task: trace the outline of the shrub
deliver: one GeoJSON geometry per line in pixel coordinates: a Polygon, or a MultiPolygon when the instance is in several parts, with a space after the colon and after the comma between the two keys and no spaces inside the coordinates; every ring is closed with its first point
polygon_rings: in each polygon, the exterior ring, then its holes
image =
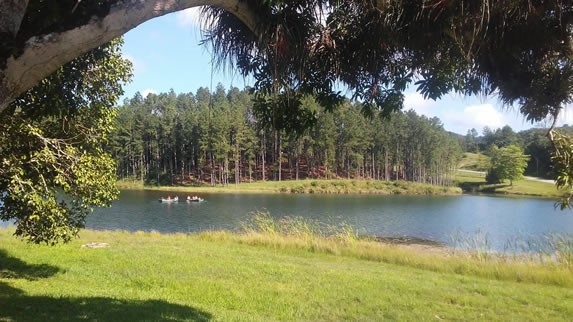
{"type": "Polygon", "coordinates": [[[291,193],[305,193],[305,187],[303,185],[299,185],[291,188],[291,193]]]}

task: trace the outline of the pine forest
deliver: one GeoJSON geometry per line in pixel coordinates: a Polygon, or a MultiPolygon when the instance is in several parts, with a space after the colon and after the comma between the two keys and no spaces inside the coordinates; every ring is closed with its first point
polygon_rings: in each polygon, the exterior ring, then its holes
{"type": "Polygon", "coordinates": [[[359,178],[382,180],[402,180],[450,186],[455,167],[462,154],[459,139],[444,130],[439,119],[420,116],[413,111],[395,113],[389,118],[383,118],[378,115],[363,116],[360,104],[347,101],[332,112],[326,112],[310,97],[304,99],[304,107],[316,120],[315,125],[301,133],[288,133],[276,130],[253,110],[252,98],[248,91],[235,88],[227,90],[219,84],[212,94],[207,88],[199,88],[196,93],[176,94],[173,90],[168,93],[150,94],[145,98],[138,92],[118,108],[117,126],[106,147],[116,161],[119,178],[142,181],[148,184],[171,185],[175,184],[196,185],[204,184],[223,185],[264,180],[359,178]]]}

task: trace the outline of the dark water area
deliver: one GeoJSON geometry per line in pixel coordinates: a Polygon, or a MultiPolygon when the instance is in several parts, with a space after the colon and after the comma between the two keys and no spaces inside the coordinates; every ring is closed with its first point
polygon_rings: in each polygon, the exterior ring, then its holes
{"type": "Polygon", "coordinates": [[[111,208],[100,208],[88,217],[86,228],[101,230],[152,231],[166,232],[194,232],[208,230],[237,230],[253,211],[268,210],[273,217],[296,216],[308,218],[329,224],[346,223],[352,226],[361,234],[389,237],[413,237],[438,241],[452,246],[452,238],[479,236],[486,238],[493,249],[502,249],[509,240],[539,238],[549,234],[573,234],[573,212],[556,210],[552,200],[482,196],[389,196],[367,195],[313,195],[275,194],[200,194],[206,201],[199,203],[188,203],[184,201],[186,193],[148,191],[122,191],[120,198],[111,208]],[[179,195],[180,202],[169,204],[157,202],[159,197],[179,195]]]}

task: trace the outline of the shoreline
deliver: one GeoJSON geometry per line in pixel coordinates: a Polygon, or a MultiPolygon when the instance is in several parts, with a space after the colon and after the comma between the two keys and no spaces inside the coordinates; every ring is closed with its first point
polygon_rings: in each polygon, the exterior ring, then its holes
{"type": "Polygon", "coordinates": [[[360,179],[339,179],[335,180],[319,179],[304,179],[306,180],[270,181],[247,183],[212,186],[147,186],[140,182],[132,182],[118,181],[118,188],[121,190],[139,190],[189,192],[206,193],[245,193],[260,194],[269,193],[276,194],[280,193],[297,194],[353,194],[390,195],[461,195],[463,192],[461,188],[456,186],[441,186],[422,183],[418,183],[402,181],[387,181],[360,179]]]}
{"type": "Polygon", "coordinates": [[[514,187],[509,188],[503,185],[499,186],[471,183],[464,181],[457,181],[457,186],[440,186],[428,184],[402,181],[387,181],[360,179],[339,179],[335,180],[319,179],[304,179],[306,180],[271,181],[211,186],[147,186],[141,182],[117,181],[118,189],[124,190],[172,191],[177,192],[223,194],[227,193],[238,194],[324,194],[373,195],[417,195],[454,196],[458,195],[491,196],[518,198],[555,199],[561,198],[560,192],[551,183],[534,182],[542,187],[532,192],[521,188],[517,181],[514,187]]]}

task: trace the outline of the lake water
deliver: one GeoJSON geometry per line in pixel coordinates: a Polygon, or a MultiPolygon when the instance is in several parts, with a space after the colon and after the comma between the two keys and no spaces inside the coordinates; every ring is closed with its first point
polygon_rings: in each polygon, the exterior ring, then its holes
{"type": "Polygon", "coordinates": [[[439,241],[452,245],[452,236],[477,239],[471,236],[485,236],[493,249],[502,249],[510,240],[536,238],[552,233],[573,234],[573,212],[556,210],[552,200],[463,195],[459,196],[389,196],[365,195],[227,194],[201,194],[207,201],[200,203],[185,203],[185,193],[172,193],[153,191],[122,191],[120,198],[111,208],[100,208],[88,217],[86,227],[92,229],[111,230],[175,232],[194,232],[206,230],[235,230],[249,217],[251,212],[259,210],[268,210],[273,217],[300,216],[330,224],[344,222],[351,225],[360,233],[379,236],[400,237],[414,237],[439,241]],[[173,198],[176,194],[183,202],[168,204],[157,202],[158,198],[170,194],[173,198]]]}

